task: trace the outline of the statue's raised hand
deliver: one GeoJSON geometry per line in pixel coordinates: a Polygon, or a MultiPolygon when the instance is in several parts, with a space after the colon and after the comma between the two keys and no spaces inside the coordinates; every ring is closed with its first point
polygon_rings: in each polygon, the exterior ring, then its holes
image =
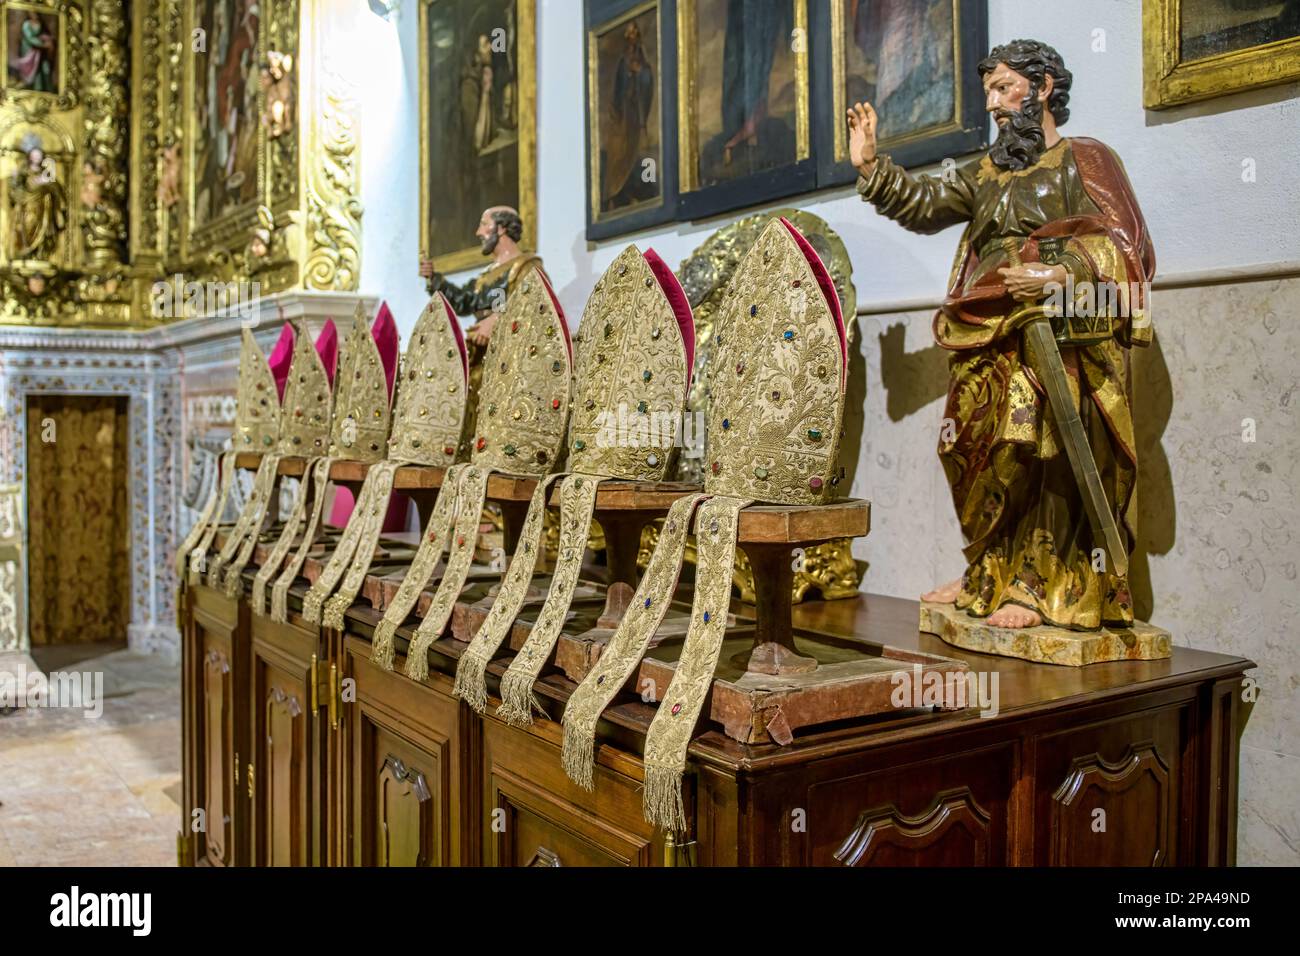
{"type": "Polygon", "coordinates": [[[877,115],[870,103],[857,103],[847,111],[847,119],[849,135],[849,157],[852,164],[864,178],[869,177],[875,168],[877,156],[877,140],[876,133],[878,122],[877,115]]]}

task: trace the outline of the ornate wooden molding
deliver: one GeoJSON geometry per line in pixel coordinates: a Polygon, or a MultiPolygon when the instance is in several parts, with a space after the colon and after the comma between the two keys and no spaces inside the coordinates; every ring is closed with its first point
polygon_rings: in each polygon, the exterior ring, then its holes
{"type": "Polygon", "coordinates": [[[1098,752],[1076,758],[1068,775],[1052,796],[1050,866],[1096,859],[1098,866],[1108,861],[1122,866],[1111,851],[1119,850],[1127,860],[1142,848],[1132,846],[1129,838],[1142,834],[1150,837],[1150,855],[1143,854],[1140,864],[1154,866],[1168,864],[1170,857],[1170,769],[1150,740],[1131,745],[1119,762],[1110,762],[1098,752]],[[1079,835],[1086,834],[1104,841],[1115,814],[1122,807],[1126,822],[1124,838],[1111,837],[1103,849],[1091,852],[1076,845],[1079,835]],[[1106,812],[1102,831],[1094,830],[1095,810],[1106,812]],[[1133,826],[1132,821],[1149,821],[1151,825],[1133,826]],[[1148,795],[1140,789],[1149,785],[1154,791],[1148,795]],[[1089,793],[1096,797],[1091,803],[1085,799],[1089,793]],[[1117,839],[1124,844],[1117,848],[1117,839]]]}
{"type": "Polygon", "coordinates": [[[311,154],[316,158],[306,184],[307,217],[305,226],[307,245],[303,282],[307,288],[343,291],[352,291],[359,287],[360,271],[362,206],[360,201],[357,163],[358,143],[356,132],[354,91],[351,82],[334,67],[333,57],[325,57],[320,65],[320,100],[311,154]]]}
{"type": "Polygon", "coordinates": [[[128,29],[124,5],[117,0],[93,0],[90,12],[89,66],[85,95],[84,144],[83,171],[98,180],[97,190],[82,189],[83,220],[82,225],[86,266],[99,273],[117,271],[125,258],[126,234],[128,132],[127,41],[128,29]]]}
{"type": "Polygon", "coordinates": [[[939,792],[927,810],[916,816],[905,814],[894,804],[865,811],[859,816],[856,826],[834,854],[835,859],[848,866],[873,865],[876,855],[892,849],[904,855],[918,854],[943,841],[965,841],[969,846],[968,864],[977,866],[988,865],[991,817],[977,802],[967,786],[939,792]]]}

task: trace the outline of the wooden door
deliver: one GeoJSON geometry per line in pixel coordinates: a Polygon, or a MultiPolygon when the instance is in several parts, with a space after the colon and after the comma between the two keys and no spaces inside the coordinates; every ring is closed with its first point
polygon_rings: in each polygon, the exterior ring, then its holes
{"type": "MultiPolygon", "coordinates": [[[[483,720],[484,793],[482,823],[486,865],[538,867],[569,866],[660,866],[664,859],[663,834],[645,821],[642,810],[643,767],[637,758],[600,746],[593,792],[589,793],[571,782],[560,765],[560,726],[546,720],[527,730],[514,729],[491,717],[483,720]]],[[[684,785],[688,820],[694,817],[694,784],[689,775],[684,785]]]]}
{"type": "Polygon", "coordinates": [[[320,703],[319,686],[313,686],[320,666],[312,662],[323,658],[317,632],[295,623],[279,624],[263,618],[253,618],[251,647],[252,667],[249,704],[253,739],[252,792],[253,802],[253,863],[259,866],[305,866],[326,864],[327,791],[325,751],[330,733],[327,716],[323,719],[314,704],[320,703]]]}
{"type": "Polygon", "coordinates": [[[465,705],[451,696],[451,679],[436,672],[420,684],[406,679],[400,659],[392,673],[381,669],[369,662],[370,644],[349,637],[344,650],[345,676],[355,680],[355,701],[345,707],[344,759],[349,783],[347,820],[349,856],[355,865],[408,867],[470,865],[476,862],[477,804],[469,790],[478,747],[478,720],[465,705]]]}
{"type": "Polygon", "coordinates": [[[1194,859],[1196,832],[1189,814],[1193,799],[1191,775],[1184,772],[1185,751],[1190,752],[1191,704],[1113,716],[1036,738],[1034,860],[1037,865],[1068,866],[1169,866],[1194,859]]]}
{"type": "Polygon", "coordinates": [[[772,814],[764,836],[772,850],[766,861],[790,865],[903,866],[966,866],[1007,865],[1010,861],[1009,829],[1016,751],[1012,744],[998,744],[953,754],[928,756],[913,748],[899,748],[864,759],[829,762],[814,775],[805,773],[798,789],[782,790],[781,809],[772,814]]]}
{"type": "Polygon", "coordinates": [[[184,822],[192,849],[187,863],[202,861],[219,867],[243,864],[246,860],[246,792],[241,787],[243,764],[248,758],[247,719],[243,706],[247,684],[247,630],[240,604],[207,587],[193,587],[188,598],[191,611],[184,632],[182,693],[185,731],[184,761],[186,813],[184,822]]]}

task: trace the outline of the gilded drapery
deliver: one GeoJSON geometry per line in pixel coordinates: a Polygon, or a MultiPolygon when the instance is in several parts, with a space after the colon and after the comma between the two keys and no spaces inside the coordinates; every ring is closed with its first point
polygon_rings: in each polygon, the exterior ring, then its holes
{"type": "Polygon", "coordinates": [[[882,156],[870,178],[859,181],[859,192],[882,213],[916,232],[929,233],[966,222],[947,297],[933,324],[937,342],[951,351],[949,393],[939,451],[965,538],[967,565],[955,606],[985,618],[1007,603],[1031,608],[1048,624],[1082,630],[1134,623],[1128,580],[1097,563],[1097,549],[1044,392],[1034,378],[1013,320],[1018,310],[996,270],[1009,262],[1008,242],[1022,261],[1061,265],[1075,289],[1095,292],[1079,316],[1090,335],[1075,338],[1075,326],[1061,331],[1067,377],[1109,502],[1130,543],[1136,539],[1136,452],[1130,404],[1128,346],[1148,344],[1152,334],[1145,287],[1155,272],[1154,255],[1141,214],[1119,159],[1104,145],[1089,139],[1061,139],[1024,171],[998,170],[986,155],[942,177],[912,176],[882,156]],[[1103,300],[1100,289],[1114,289],[1116,298],[1103,300]]]}
{"type": "Polygon", "coordinates": [[[30,633],[32,645],[124,641],[130,617],[130,567],[127,480],[128,459],[127,400],[115,397],[30,395],[27,408],[27,477],[29,552],[30,633]]]}

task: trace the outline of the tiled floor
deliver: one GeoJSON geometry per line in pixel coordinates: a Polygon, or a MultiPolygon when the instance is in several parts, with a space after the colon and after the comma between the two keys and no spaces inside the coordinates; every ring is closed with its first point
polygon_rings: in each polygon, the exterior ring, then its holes
{"type": "MultiPolygon", "coordinates": [[[[83,659],[42,657],[44,665],[67,671],[103,673],[103,713],[89,718],[79,709],[20,708],[0,716],[0,866],[63,865],[175,865],[177,832],[180,828],[180,698],[178,669],[152,658],[122,649],[83,659]]],[[[33,660],[0,653],[0,679],[22,666],[29,672],[35,667],[33,660]]]]}

